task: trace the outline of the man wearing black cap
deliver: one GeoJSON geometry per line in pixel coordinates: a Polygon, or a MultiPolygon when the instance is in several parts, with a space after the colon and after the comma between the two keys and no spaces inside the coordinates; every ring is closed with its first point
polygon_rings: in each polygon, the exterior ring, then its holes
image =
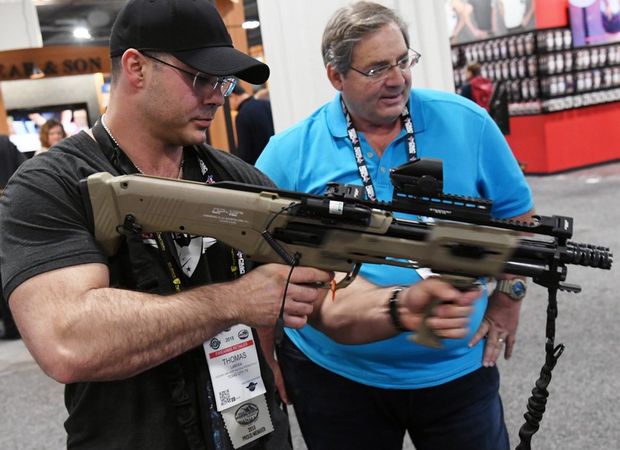
{"type": "MultiPolygon", "coordinates": [[[[63,140],[55,149],[25,163],[8,185],[0,207],[2,285],[26,344],[43,371],[66,386],[68,449],[215,449],[250,448],[279,450],[289,448],[286,415],[276,406],[273,378],[250,327],[273,326],[278,314],[289,268],[271,263],[238,278],[244,267],[243,255],[212,239],[171,233],[143,234],[129,225],[123,229],[125,239],[117,254],[108,259],[96,243],[78,182],[94,173],[106,171],[115,175],[139,173],[209,183],[225,179],[267,185],[269,180],[241,160],[205,145],[205,135],[219,106],[234,87],[238,77],[256,85],[267,81],[269,67],[234,49],[222,19],[209,0],[129,0],[118,16],[111,33],[112,87],[108,110],[91,129],[63,140]],[[243,352],[223,344],[236,339],[244,339],[243,352]],[[253,375],[252,382],[242,386],[242,372],[253,375]],[[231,350],[225,357],[219,357],[216,348],[231,350]]],[[[302,326],[320,292],[309,284],[330,281],[331,274],[302,266],[293,272],[286,296],[284,320],[288,327],[302,326]]]]}

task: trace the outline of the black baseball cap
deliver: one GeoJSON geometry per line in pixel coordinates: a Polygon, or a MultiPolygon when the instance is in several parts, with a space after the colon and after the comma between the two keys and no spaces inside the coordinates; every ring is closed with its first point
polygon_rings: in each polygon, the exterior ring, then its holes
{"type": "Polygon", "coordinates": [[[127,49],[132,48],[142,51],[159,51],[171,54],[184,63],[203,73],[219,76],[233,75],[253,84],[261,84],[268,80],[270,70],[267,65],[233,47],[232,40],[218,11],[209,0],[129,0],[121,9],[112,27],[110,39],[110,56],[114,57],[122,55],[127,49]]]}

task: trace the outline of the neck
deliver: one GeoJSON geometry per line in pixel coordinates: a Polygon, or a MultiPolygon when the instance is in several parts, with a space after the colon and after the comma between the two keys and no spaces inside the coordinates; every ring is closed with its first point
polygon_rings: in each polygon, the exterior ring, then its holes
{"type": "Polygon", "coordinates": [[[395,120],[388,123],[384,123],[380,124],[359,121],[352,117],[353,124],[357,131],[365,133],[366,135],[370,134],[379,136],[382,135],[388,135],[394,133],[398,134],[402,126],[400,118],[396,118],[395,120]]]}
{"type": "Polygon", "coordinates": [[[354,126],[358,132],[363,132],[366,140],[370,146],[374,149],[378,156],[381,157],[384,151],[398,135],[402,126],[400,118],[398,118],[393,122],[385,124],[378,124],[362,123],[362,126],[358,126],[359,121],[352,118],[354,126]]]}
{"type": "Polygon", "coordinates": [[[356,131],[368,134],[384,135],[394,133],[395,130],[397,135],[401,128],[401,122],[400,113],[398,116],[391,118],[387,118],[383,121],[373,121],[361,117],[347,107],[346,108],[356,131]]]}
{"type": "Polygon", "coordinates": [[[133,123],[129,121],[123,121],[106,112],[100,120],[106,131],[114,142],[125,154],[131,161],[141,174],[171,178],[181,178],[183,167],[183,147],[164,145],[145,129],[137,126],[128,131],[118,123],[133,123]]]}

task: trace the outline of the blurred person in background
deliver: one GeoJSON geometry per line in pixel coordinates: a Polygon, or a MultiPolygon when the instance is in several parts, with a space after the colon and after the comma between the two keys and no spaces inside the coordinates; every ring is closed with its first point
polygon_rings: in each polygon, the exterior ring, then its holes
{"type": "Polygon", "coordinates": [[[473,101],[482,107],[489,111],[491,98],[493,93],[494,85],[493,81],[490,79],[482,76],[481,69],[481,65],[475,62],[468,64],[465,70],[465,76],[466,82],[462,87],[459,94],[473,101]]]}
{"type": "Polygon", "coordinates": [[[35,155],[46,151],[54,145],[61,141],[63,139],[67,137],[67,134],[62,124],[58,121],[54,119],[50,119],[45,122],[41,127],[39,133],[39,137],[41,145],[41,148],[36,151],[35,155]]]}
{"type": "Polygon", "coordinates": [[[243,86],[237,85],[229,98],[232,109],[237,112],[235,119],[235,124],[237,139],[237,145],[233,153],[234,154],[250,164],[254,164],[262,151],[268,143],[269,139],[274,133],[274,126],[272,117],[271,104],[268,99],[258,99],[244,90],[243,86]]]}

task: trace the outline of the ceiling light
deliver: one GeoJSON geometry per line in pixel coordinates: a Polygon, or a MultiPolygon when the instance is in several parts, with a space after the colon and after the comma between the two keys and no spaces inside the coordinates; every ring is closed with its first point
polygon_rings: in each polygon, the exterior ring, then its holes
{"type": "Polygon", "coordinates": [[[73,36],[77,39],[91,39],[91,37],[90,33],[88,29],[84,27],[76,27],[73,32],[73,36]]]}
{"type": "Polygon", "coordinates": [[[250,20],[242,23],[242,28],[247,30],[251,29],[255,29],[259,27],[260,26],[260,22],[257,20],[250,20]]]}

